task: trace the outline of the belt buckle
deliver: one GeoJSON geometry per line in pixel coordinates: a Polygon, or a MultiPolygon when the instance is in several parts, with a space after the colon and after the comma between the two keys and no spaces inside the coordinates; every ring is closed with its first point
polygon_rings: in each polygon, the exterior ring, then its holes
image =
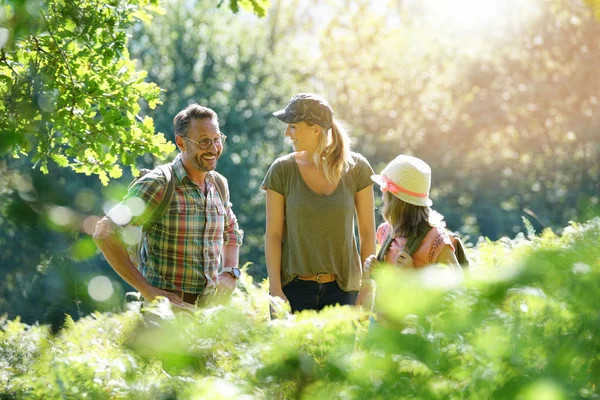
{"type": "Polygon", "coordinates": [[[318,284],[322,284],[322,282],[320,280],[322,275],[324,275],[324,273],[318,273],[316,276],[316,280],[318,284]]]}

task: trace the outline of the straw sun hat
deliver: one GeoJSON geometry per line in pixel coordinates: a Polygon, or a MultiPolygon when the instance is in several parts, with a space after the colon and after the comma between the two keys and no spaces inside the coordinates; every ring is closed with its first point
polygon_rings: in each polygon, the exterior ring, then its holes
{"type": "Polygon", "coordinates": [[[371,179],[380,185],[382,192],[388,191],[404,202],[418,206],[431,206],[432,202],[429,198],[429,193],[431,181],[431,170],[428,164],[418,158],[405,155],[399,155],[385,167],[381,174],[377,175],[372,175],[371,179]]]}

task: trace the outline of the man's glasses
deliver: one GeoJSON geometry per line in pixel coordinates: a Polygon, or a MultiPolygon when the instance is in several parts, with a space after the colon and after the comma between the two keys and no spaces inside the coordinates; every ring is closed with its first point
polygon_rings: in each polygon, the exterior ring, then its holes
{"type": "Polygon", "coordinates": [[[183,138],[197,145],[201,150],[205,150],[211,147],[213,143],[214,143],[216,147],[222,147],[227,137],[225,135],[221,134],[218,138],[213,139],[207,138],[197,142],[187,137],[183,136],[183,138]]]}

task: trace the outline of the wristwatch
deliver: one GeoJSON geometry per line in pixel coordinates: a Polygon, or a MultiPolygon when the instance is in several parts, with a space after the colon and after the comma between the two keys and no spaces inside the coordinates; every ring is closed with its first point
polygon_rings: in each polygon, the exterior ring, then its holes
{"type": "Polygon", "coordinates": [[[240,278],[241,274],[241,272],[239,268],[237,267],[223,267],[222,272],[225,273],[230,273],[233,277],[237,279],[240,278]]]}

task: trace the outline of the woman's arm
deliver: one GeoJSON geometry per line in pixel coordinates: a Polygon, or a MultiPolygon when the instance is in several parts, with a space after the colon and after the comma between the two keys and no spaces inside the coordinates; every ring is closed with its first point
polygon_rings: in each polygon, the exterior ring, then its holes
{"type": "MultiPolygon", "coordinates": [[[[374,203],[373,186],[370,185],[355,194],[355,205],[357,217],[360,244],[361,266],[363,266],[368,258],[376,253],[375,236],[374,203]]],[[[372,289],[369,284],[364,283],[357,297],[356,304],[364,307],[370,310],[372,303],[372,289]]],[[[368,278],[366,279],[370,279],[370,272],[368,278]]]]}
{"type": "Polygon", "coordinates": [[[355,194],[355,205],[357,217],[360,245],[361,265],[364,265],[367,258],[371,255],[376,254],[375,235],[374,201],[373,185],[370,185],[355,194]]]}
{"type": "Polygon", "coordinates": [[[279,297],[287,301],[282,289],[281,278],[281,260],[285,210],[285,197],[282,195],[270,189],[266,189],[267,193],[266,204],[266,223],[265,246],[266,261],[269,280],[269,291],[271,295],[279,297]]]}

